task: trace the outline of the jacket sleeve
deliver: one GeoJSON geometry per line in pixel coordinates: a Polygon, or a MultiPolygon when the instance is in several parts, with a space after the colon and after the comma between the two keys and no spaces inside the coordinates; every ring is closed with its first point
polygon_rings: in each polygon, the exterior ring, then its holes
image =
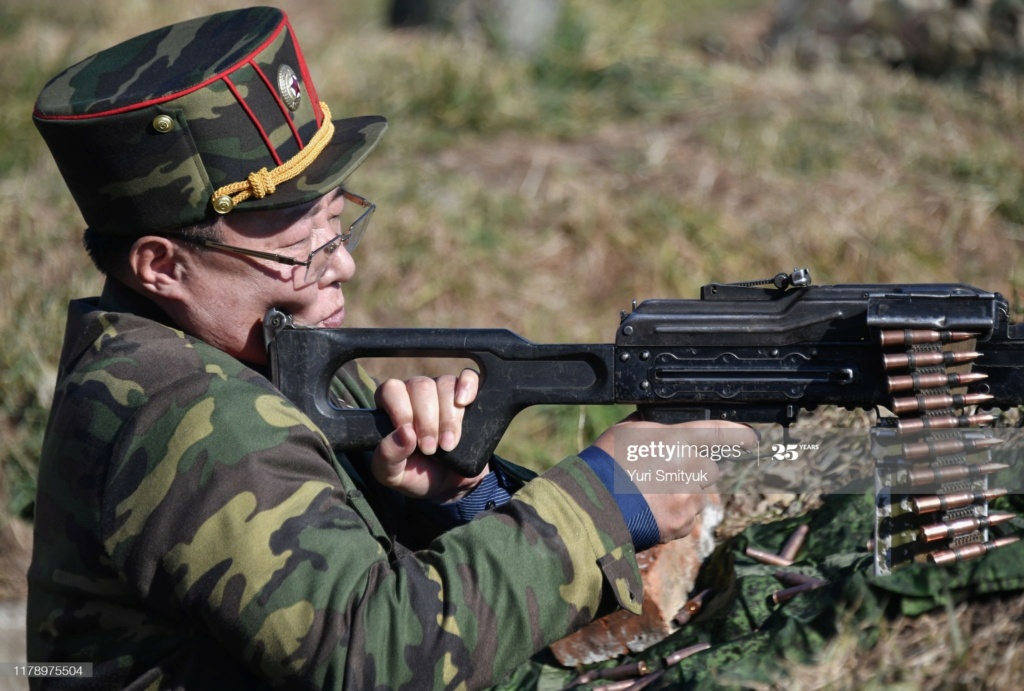
{"type": "Polygon", "coordinates": [[[391,544],[364,498],[336,460],[325,438],[307,419],[270,387],[209,372],[180,381],[174,392],[152,399],[133,420],[106,482],[103,505],[105,546],[111,561],[142,598],[165,610],[172,604],[212,634],[228,652],[265,679],[294,688],[475,688],[491,684],[532,654],[615,604],[637,611],[642,593],[630,536],[611,496],[585,463],[573,456],[526,485],[509,503],[437,538],[428,549],[413,553],[391,544]]]}

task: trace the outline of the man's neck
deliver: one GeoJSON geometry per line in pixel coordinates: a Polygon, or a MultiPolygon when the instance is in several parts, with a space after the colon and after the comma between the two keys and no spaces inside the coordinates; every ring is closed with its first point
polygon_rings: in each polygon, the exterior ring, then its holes
{"type": "Polygon", "coordinates": [[[108,276],[99,299],[99,307],[107,311],[132,313],[174,328],[180,328],[162,308],[156,303],[119,280],[108,276]]]}
{"type": "MultiPolygon", "coordinates": [[[[115,278],[108,276],[100,297],[98,307],[106,311],[130,313],[162,324],[171,328],[188,332],[182,325],[176,323],[169,314],[154,301],[115,278]]],[[[234,356],[246,365],[269,379],[270,375],[269,365],[265,363],[259,363],[234,356]]],[[[198,338],[194,333],[189,335],[198,338]]]]}

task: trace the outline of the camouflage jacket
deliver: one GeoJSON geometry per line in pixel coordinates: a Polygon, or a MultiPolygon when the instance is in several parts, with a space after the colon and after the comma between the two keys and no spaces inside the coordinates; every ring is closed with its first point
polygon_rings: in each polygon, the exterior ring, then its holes
{"type": "Polygon", "coordinates": [[[490,684],[538,650],[616,604],[638,611],[640,583],[630,538],[611,496],[579,458],[571,457],[527,485],[510,502],[436,538],[427,548],[412,553],[392,540],[347,459],[335,456],[323,435],[257,371],[164,323],[165,317],[145,300],[130,304],[107,289],[102,298],[71,303],[57,388],[40,463],[28,616],[28,660],[93,662],[94,675],[82,687],[149,689],[318,688],[478,688],[490,684]]]}

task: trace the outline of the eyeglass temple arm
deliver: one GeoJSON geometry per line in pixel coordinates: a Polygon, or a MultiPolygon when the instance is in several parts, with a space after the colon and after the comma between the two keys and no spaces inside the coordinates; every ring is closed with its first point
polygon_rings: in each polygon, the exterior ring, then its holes
{"type": "Polygon", "coordinates": [[[202,244],[209,247],[222,249],[254,257],[266,259],[293,266],[309,266],[309,260],[301,260],[283,255],[246,248],[239,248],[221,243],[211,240],[201,240],[202,244]]]}

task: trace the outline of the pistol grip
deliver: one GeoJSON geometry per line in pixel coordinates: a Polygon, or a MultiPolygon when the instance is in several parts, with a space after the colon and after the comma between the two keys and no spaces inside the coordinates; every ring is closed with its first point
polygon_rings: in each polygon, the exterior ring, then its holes
{"type": "MultiPolygon", "coordinates": [[[[512,416],[496,414],[488,415],[482,412],[479,399],[466,408],[459,445],[451,451],[439,450],[432,456],[465,477],[472,477],[480,473],[488,463],[505,429],[511,421],[512,416]]],[[[343,409],[316,421],[339,452],[374,449],[394,428],[388,415],[382,409],[343,409]]]]}

